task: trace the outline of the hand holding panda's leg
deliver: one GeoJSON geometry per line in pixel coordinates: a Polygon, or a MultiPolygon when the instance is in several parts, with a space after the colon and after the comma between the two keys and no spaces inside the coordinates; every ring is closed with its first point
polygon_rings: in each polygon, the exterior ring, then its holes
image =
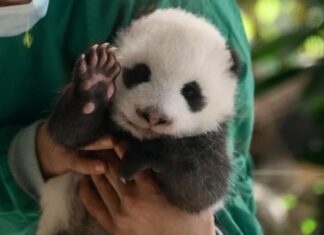
{"type": "Polygon", "coordinates": [[[48,128],[50,136],[57,142],[67,147],[74,148],[83,146],[97,139],[106,132],[105,127],[107,120],[110,107],[110,100],[114,93],[114,80],[120,72],[120,67],[114,55],[113,49],[109,48],[107,43],[100,45],[96,45],[90,48],[86,54],[81,56],[77,62],[74,70],[72,82],[66,87],[61,97],[48,121],[48,128]]]}

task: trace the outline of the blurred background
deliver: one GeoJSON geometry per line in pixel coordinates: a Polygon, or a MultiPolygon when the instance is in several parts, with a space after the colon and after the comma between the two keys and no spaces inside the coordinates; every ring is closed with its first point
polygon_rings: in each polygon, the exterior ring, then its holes
{"type": "Polygon", "coordinates": [[[324,234],[324,0],[237,0],[240,7],[246,31],[251,45],[256,87],[255,94],[255,127],[252,148],[252,153],[256,169],[254,175],[256,184],[254,190],[258,205],[258,214],[266,235],[299,235],[324,234]]]}

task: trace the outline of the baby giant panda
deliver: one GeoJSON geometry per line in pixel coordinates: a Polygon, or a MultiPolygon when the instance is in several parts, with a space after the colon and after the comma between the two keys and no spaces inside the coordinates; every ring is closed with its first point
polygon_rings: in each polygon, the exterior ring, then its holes
{"type": "MultiPolygon", "coordinates": [[[[117,49],[116,53],[106,44],[92,46],[86,54],[81,56],[76,64],[72,81],[65,89],[48,121],[48,131],[53,140],[67,148],[76,150],[108,134],[125,139],[129,142],[129,147],[122,161],[119,172],[122,179],[129,180],[137,173],[145,169],[150,169],[162,192],[173,205],[190,213],[197,213],[207,208],[222,204],[229,182],[230,162],[226,150],[226,142],[227,124],[234,111],[234,103],[237,84],[237,61],[220,33],[212,24],[201,18],[179,9],[156,10],[156,11],[135,21],[126,29],[119,33],[116,42],[117,49]]],[[[52,179],[45,184],[41,196],[43,211],[37,235],[76,234],[108,234],[100,229],[95,221],[85,223],[86,213],[78,197],[77,186],[82,176],[75,173],[70,173],[52,179]]]]}

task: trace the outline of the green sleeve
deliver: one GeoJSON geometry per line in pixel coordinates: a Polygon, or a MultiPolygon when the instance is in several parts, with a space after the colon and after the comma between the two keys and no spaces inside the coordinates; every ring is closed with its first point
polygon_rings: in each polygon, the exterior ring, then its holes
{"type": "Polygon", "coordinates": [[[250,171],[251,165],[248,152],[252,132],[253,114],[253,81],[248,44],[245,37],[238,10],[234,0],[135,0],[97,0],[93,1],[82,0],[50,1],[49,9],[46,17],[36,24],[29,33],[33,39],[30,47],[23,44],[24,35],[7,38],[0,38],[0,105],[1,109],[0,116],[0,234],[13,235],[34,235],[39,215],[39,208],[38,203],[29,197],[15,182],[8,166],[8,149],[14,135],[22,128],[42,118],[46,117],[60,90],[69,78],[75,58],[90,45],[108,40],[112,41],[115,32],[118,27],[126,25],[140,12],[146,8],[180,6],[190,11],[204,16],[217,26],[230,43],[238,52],[242,61],[242,70],[240,78],[240,87],[237,99],[237,114],[231,125],[228,141],[233,158],[233,164],[236,170],[232,177],[232,185],[229,196],[224,209],[216,215],[216,223],[229,235],[244,234],[262,234],[255,217],[254,201],[251,190],[252,185],[250,171]]]}
{"type": "Polygon", "coordinates": [[[0,128],[0,234],[13,235],[33,235],[36,227],[38,216],[39,218],[39,210],[38,206],[33,199],[32,199],[18,186],[14,180],[8,165],[7,157],[8,147],[12,138],[18,130],[23,127],[19,125],[11,125],[9,126],[0,128]]]}
{"type": "Polygon", "coordinates": [[[40,119],[46,117],[60,90],[70,77],[72,67],[77,55],[84,51],[89,45],[109,39],[116,28],[118,17],[122,8],[121,0],[98,0],[94,1],[82,0],[55,1],[50,1],[49,9],[46,16],[37,23],[29,32],[32,38],[32,42],[30,47],[24,44],[25,34],[6,38],[0,38],[0,105],[1,109],[0,114],[0,235],[31,235],[35,234],[37,224],[40,212],[38,202],[29,197],[15,181],[8,164],[8,154],[10,143],[18,131],[40,119]]]}

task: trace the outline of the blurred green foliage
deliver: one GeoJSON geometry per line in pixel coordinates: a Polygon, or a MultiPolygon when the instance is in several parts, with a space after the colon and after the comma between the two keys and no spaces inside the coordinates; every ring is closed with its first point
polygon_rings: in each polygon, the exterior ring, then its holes
{"type": "MultiPolygon", "coordinates": [[[[284,142],[291,154],[299,160],[324,165],[324,0],[237,0],[240,7],[245,29],[251,45],[256,88],[255,93],[256,100],[269,94],[274,95],[273,90],[289,81],[297,83],[301,78],[307,82],[296,107],[290,107],[289,112],[279,122],[280,141],[284,142]]],[[[318,220],[306,216],[299,225],[300,235],[323,234],[323,224],[316,221],[324,221],[324,211],[320,211],[318,215],[314,215],[318,220]]],[[[299,197],[294,193],[287,193],[282,196],[284,204],[288,210],[293,211],[299,203],[299,197]]],[[[320,198],[323,204],[324,196],[324,181],[322,177],[313,184],[312,192],[320,198]]]]}
{"type": "Polygon", "coordinates": [[[297,204],[298,200],[297,196],[294,194],[288,193],[282,196],[282,200],[285,206],[288,210],[290,210],[294,208],[295,208],[296,204],[297,204]]]}
{"type": "Polygon", "coordinates": [[[324,195],[324,180],[318,180],[313,186],[313,190],[314,194],[319,195],[324,195]]]}
{"type": "Polygon", "coordinates": [[[308,219],[307,219],[301,224],[300,229],[303,235],[309,235],[313,234],[313,233],[316,229],[318,225],[318,224],[315,219],[310,218],[308,219]]]}
{"type": "MultiPolygon", "coordinates": [[[[256,98],[257,98],[287,81],[304,77],[309,80],[299,104],[295,109],[300,115],[305,117],[317,131],[313,139],[309,139],[308,147],[301,154],[303,159],[318,163],[324,163],[324,0],[238,0],[244,24],[252,49],[252,57],[254,65],[254,70],[256,86],[256,98]]],[[[296,131],[295,136],[303,133],[296,131]]]]}

